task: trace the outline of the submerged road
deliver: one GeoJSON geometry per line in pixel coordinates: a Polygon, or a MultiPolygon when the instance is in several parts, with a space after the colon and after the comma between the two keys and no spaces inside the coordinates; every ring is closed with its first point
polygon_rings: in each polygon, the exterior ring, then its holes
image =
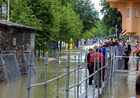
{"type": "MultiPolygon", "coordinates": [[[[102,97],[105,98],[127,98],[134,97],[135,95],[135,85],[136,77],[138,74],[134,72],[120,72],[116,73],[111,81],[110,80],[111,84],[106,88],[105,92],[102,97]]],[[[10,83],[0,82],[0,98],[26,98],[27,96],[27,76],[25,75],[23,75],[21,80],[14,82],[10,83]]],[[[67,57],[67,55],[68,51],[62,50],[59,54],[63,55],[59,58],[61,62],[59,64],[59,73],[60,75],[66,73],[67,57]]],[[[47,80],[51,79],[56,77],[56,59],[49,61],[49,63],[47,73],[47,80]]],[[[45,66],[44,64],[44,60],[40,59],[41,60],[38,60],[39,65],[42,74],[37,78],[32,78],[31,81],[32,84],[35,83],[43,82],[44,80],[44,70],[45,66]]],[[[46,92],[47,98],[56,98],[56,81],[53,82],[47,85],[47,94],[46,92]]],[[[29,98],[43,98],[44,87],[42,86],[34,88],[31,89],[31,97],[29,98]]],[[[63,78],[59,80],[59,98],[65,98],[66,79],[66,77],[63,77],[63,78]]],[[[92,49],[93,45],[81,45],[77,50],[77,56],[80,52],[82,48],[82,56],[83,62],[84,64],[85,49],[89,48],[90,46],[92,49]]],[[[136,66],[135,65],[135,61],[134,59],[129,61],[129,66],[130,70],[134,70],[136,66]]],[[[70,69],[73,69],[74,67],[74,52],[71,52],[71,56],[70,69]]],[[[74,83],[74,77],[73,79],[74,73],[70,75],[70,85],[73,85],[74,83]]],[[[73,98],[73,97],[74,89],[70,90],[69,98],[73,98]]],[[[83,68],[81,77],[84,78],[85,72],[83,68]]],[[[82,91],[81,94],[84,93],[84,85],[81,86],[82,91]]],[[[53,57],[51,54],[50,57],[53,57]]],[[[91,98],[90,94],[89,97],[90,98],[91,98]]],[[[91,89],[92,91],[92,88],[91,89]]],[[[92,95],[92,92],[91,93],[92,95]]]]}

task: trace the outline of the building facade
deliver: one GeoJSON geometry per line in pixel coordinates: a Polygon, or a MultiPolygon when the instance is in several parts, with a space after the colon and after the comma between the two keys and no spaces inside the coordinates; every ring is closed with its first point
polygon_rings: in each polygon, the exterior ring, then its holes
{"type": "Polygon", "coordinates": [[[126,29],[127,33],[126,35],[129,36],[136,38],[139,38],[140,40],[139,35],[140,37],[140,26],[139,28],[140,24],[140,18],[139,20],[140,14],[140,0],[106,0],[109,4],[110,2],[110,7],[113,8],[118,8],[118,11],[120,11],[122,15],[122,29],[126,29]]]}
{"type": "Polygon", "coordinates": [[[30,27],[18,24],[4,20],[0,20],[0,51],[9,51],[14,50],[16,51],[17,61],[18,62],[21,74],[25,73],[26,71],[24,60],[23,53],[23,51],[30,51],[34,50],[35,46],[35,31],[38,29],[30,27]]]}

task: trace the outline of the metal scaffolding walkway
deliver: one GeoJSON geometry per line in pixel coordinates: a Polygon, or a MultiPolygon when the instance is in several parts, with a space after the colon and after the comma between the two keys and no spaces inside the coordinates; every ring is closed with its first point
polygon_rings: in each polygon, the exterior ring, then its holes
{"type": "MultiPolygon", "coordinates": [[[[94,61],[97,61],[97,69],[96,71],[94,67],[94,73],[89,76],[88,74],[87,65],[87,48],[84,58],[84,63],[82,57],[83,59],[82,50],[77,56],[76,52],[76,48],[75,50],[74,61],[74,69],[72,70],[70,70],[70,57],[71,59],[70,53],[70,49],[67,55],[67,63],[66,67],[67,72],[65,74],[59,75],[59,54],[57,51],[57,77],[50,80],[47,80],[47,70],[48,60],[48,56],[46,53],[45,68],[45,73],[44,82],[39,83],[35,84],[30,84],[31,71],[31,67],[32,65],[30,61],[28,64],[28,75],[27,98],[30,98],[30,90],[34,87],[40,86],[43,85],[44,87],[44,98],[46,98],[46,89],[47,85],[53,81],[57,81],[56,98],[59,98],[59,84],[58,86],[59,81],[62,77],[66,77],[66,90],[65,88],[66,94],[66,98],[69,98],[69,93],[72,88],[73,90],[73,98],[98,98],[101,96],[103,96],[103,92],[106,92],[106,88],[111,85],[111,80],[116,72],[130,72],[128,71],[135,72],[140,72],[140,71],[128,70],[123,70],[124,65],[122,57],[125,58],[128,58],[123,56],[122,56],[123,50],[117,48],[111,47],[110,46],[110,50],[106,49],[106,54],[104,60],[103,57],[103,51],[101,51],[102,55],[101,56],[101,68],[99,68],[99,56],[95,57],[97,56],[94,57],[94,61]],[[70,85],[69,81],[70,81],[71,72],[72,73],[74,73],[74,78],[73,85],[70,85]],[[88,81],[90,77],[93,77],[93,85],[88,85],[88,81]],[[105,65],[103,67],[103,60],[105,61],[105,65]],[[96,86],[95,81],[99,82],[98,83],[96,86]],[[98,76],[98,79],[96,80],[94,79],[98,76]],[[101,81],[99,78],[100,76],[101,78],[101,81]],[[103,71],[104,73],[104,78],[103,75],[103,71]],[[101,77],[100,75],[100,71],[101,73],[101,77]],[[119,53],[120,52],[122,53],[119,53]]],[[[135,57],[129,57],[132,58],[137,58],[135,57]]],[[[99,54],[99,52],[95,52],[98,54],[99,54]]]]}

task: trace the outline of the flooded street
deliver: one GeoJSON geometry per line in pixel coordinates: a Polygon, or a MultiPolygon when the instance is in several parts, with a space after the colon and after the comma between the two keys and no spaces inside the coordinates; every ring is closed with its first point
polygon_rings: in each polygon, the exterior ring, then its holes
{"type": "MultiPolygon", "coordinates": [[[[8,83],[0,82],[0,98],[26,98],[27,96],[27,75],[23,75],[22,78],[23,79],[12,83],[8,83]]],[[[49,63],[47,67],[47,80],[49,80],[55,78],[57,75],[57,67],[56,58],[55,60],[49,61],[49,63]]],[[[59,60],[60,58],[61,63],[59,65],[59,75],[66,73],[67,57],[67,55],[68,51],[64,50],[63,51],[59,53],[60,57],[59,60]]],[[[45,70],[44,72],[45,65],[45,61],[41,59],[39,61],[38,59],[39,68],[40,66],[41,73],[40,77],[36,78],[31,78],[31,84],[37,83],[44,82],[44,76],[45,70]]],[[[47,84],[47,94],[46,92],[47,98],[56,98],[56,86],[57,82],[56,81],[50,82],[52,83],[47,84]]],[[[38,86],[40,87],[31,88],[31,97],[29,98],[43,98],[44,94],[44,86],[38,86]]],[[[65,98],[66,80],[66,75],[59,80],[59,94],[60,98],[65,98]]],[[[74,50],[72,50],[71,55],[70,69],[74,69],[74,50]]],[[[89,47],[90,46],[81,46],[81,47],[77,49],[77,56],[80,52],[82,48],[83,54],[83,58],[84,60],[85,53],[85,49],[89,47]]],[[[74,83],[74,73],[70,74],[70,85],[73,85],[74,83]]],[[[73,88],[70,92],[70,98],[74,97],[73,96],[73,88]]],[[[50,57],[54,57],[50,52],[50,57]]]]}
{"type": "MultiPolygon", "coordinates": [[[[103,98],[127,98],[134,97],[135,95],[135,83],[137,74],[134,72],[127,72],[123,73],[116,73],[111,81],[111,85],[106,88],[105,93],[103,96],[103,98]]],[[[27,98],[27,75],[23,75],[21,80],[12,83],[8,83],[0,82],[0,98],[27,98]]],[[[57,67],[56,60],[52,60],[51,62],[50,60],[47,69],[47,80],[49,80],[55,78],[57,75],[57,67]]],[[[59,75],[66,73],[67,57],[67,55],[68,51],[63,50],[63,51],[59,53],[60,57],[59,71],[59,75]]],[[[40,77],[36,78],[31,78],[31,84],[44,82],[44,70],[45,66],[44,63],[45,63],[43,59],[38,60],[38,61],[41,72],[41,73],[40,77]]],[[[56,87],[57,82],[56,81],[50,82],[52,83],[47,84],[47,94],[46,92],[47,98],[56,98],[56,91],[57,85],[56,87]]],[[[31,88],[31,97],[29,98],[43,98],[44,94],[44,87],[43,85],[41,86],[31,88]]],[[[59,80],[59,98],[65,98],[66,80],[66,76],[65,76],[59,80]]],[[[77,49],[77,56],[80,52],[82,48],[83,61],[84,63],[85,50],[86,48],[93,47],[93,45],[91,46],[79,46],[81,47],[77,49]]],[[[74,69],[74,49],[71,53],[71,57],[70,68],[71,70],[74,69]]],[[[70,74],[70,85],[73,85],[74,83],[74,73],[70,74]]],[[[74,89],[70,90],[69,98],[73,98],[73,95],[74,89]]],[[[135,62],[133,67],[132,65],[130,68],[135,69],[135,62]]],[[[84,73],[85,71],[83,69],[83,74],[80,76],[84,77],[84,73]]],[[[50,54],[50,58],[54,56],[50,54]]],[[[84,88],[84,84],[82,88],[83,90],[84,88]]]]}
{"type": "MultiPolygon", "coordinates": [[[[111,83],[107,88],[105,93],[103,97],[104,98],[129,98],[134,97],[136,96],[135,91],[135,85],[137,77],[139,74],[140,73],[132,72],[116,72],[115,75],[114,75],[112,80],[110,81],[111,83]]],[[[135,59],[131,59],[130,57],[129,62],[129,70],[135,70],[136,68],[136,61],[135,59]]]]}

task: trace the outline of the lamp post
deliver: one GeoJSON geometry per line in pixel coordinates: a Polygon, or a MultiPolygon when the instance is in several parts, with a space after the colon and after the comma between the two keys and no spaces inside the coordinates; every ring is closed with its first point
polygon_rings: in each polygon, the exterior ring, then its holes
{"type": "Polygon", "coordinates": [[[117,34],[118,30],[118,26],[116,24],[116,39],[118,37],[117,34]]]}
{"type": "Polygon", "coordinates": [[[9,0],[8,1],[8,22],[9,20],[9,0]]]}

